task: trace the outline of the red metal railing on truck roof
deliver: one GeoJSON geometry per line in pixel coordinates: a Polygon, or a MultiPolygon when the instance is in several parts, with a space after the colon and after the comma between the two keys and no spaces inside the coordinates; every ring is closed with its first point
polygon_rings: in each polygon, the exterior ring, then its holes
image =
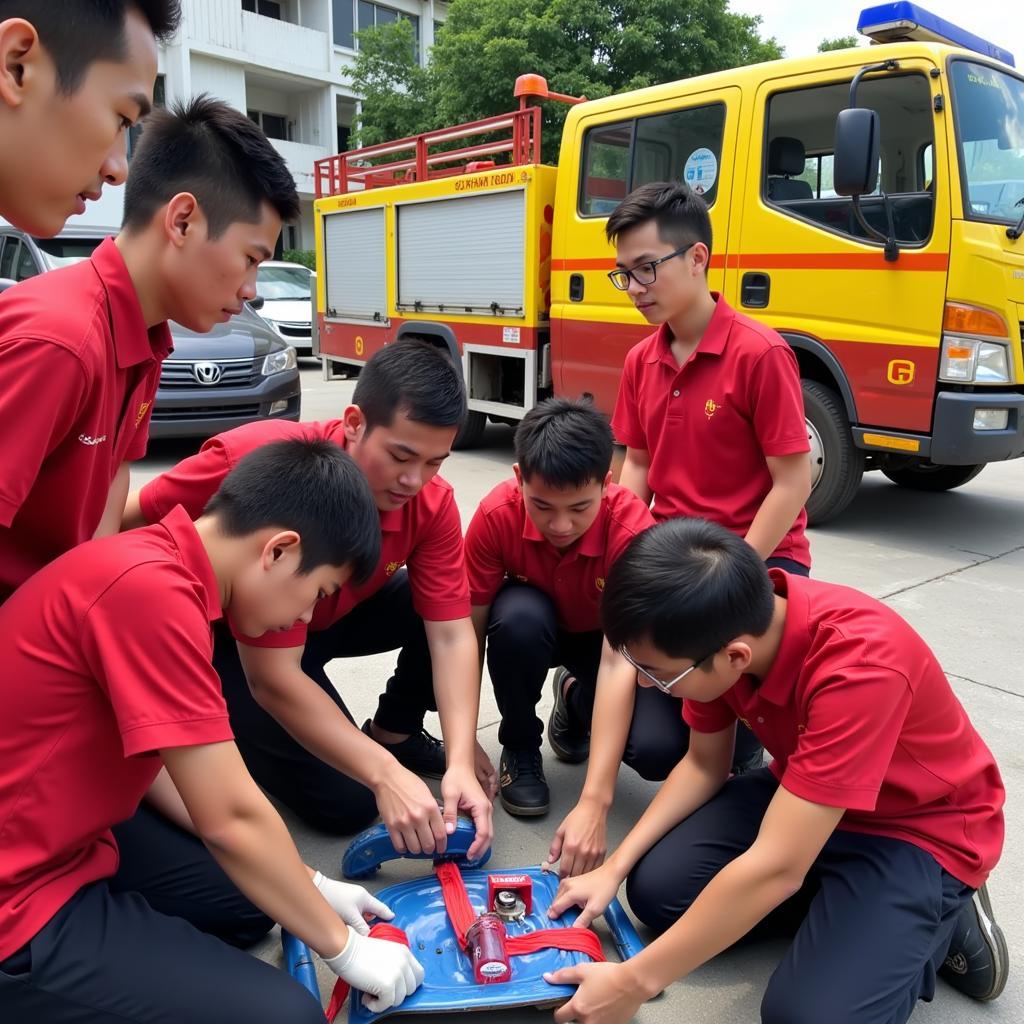
{"type": "Polygon", "coordinates": [[[505,167],[538,163],[541,158],[541,108],[528,106],[529,98],[552,99],[570,104],[585,102],[585,97],[573,97],[550,91],[544,78],[534,74],[525,74],[516,79],[514,94],[520,101],[520,108],[510,113],[422,133],[402,139],[349,151],[316,161],[314,167],[317,198],[348,193],[353,187],[365,189],[459,175],[492,166],[485,158],[509,156],[505,167]],[[498,139],[488,139],[457,148],[432,151],[434,147],[496,133],[498,139]]]}

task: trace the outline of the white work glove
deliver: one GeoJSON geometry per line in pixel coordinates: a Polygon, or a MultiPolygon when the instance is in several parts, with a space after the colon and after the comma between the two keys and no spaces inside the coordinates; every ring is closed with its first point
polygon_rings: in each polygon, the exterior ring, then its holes
{"type": "Polygon", "coordinates": [[[313,877],[313,882],[329,904],[348,926],[364,936],[369,934],[369,926],[364,917],[366,912],[386,921],[390,920],[395,916],[390,908],[376,898],[361,886],[329,879],[317,870],[313,877]]]}
{"type": "Polygon", "coordinates": [[[424,969],[405,945],[387,940],[367,937],[350,928],[348,940],[343,950],[335,957],[324,961],[333,972],[351,985],[364,993],[363,1002],[375,1014],[399,1005],[419,986],[424,976],[424,969]]]}

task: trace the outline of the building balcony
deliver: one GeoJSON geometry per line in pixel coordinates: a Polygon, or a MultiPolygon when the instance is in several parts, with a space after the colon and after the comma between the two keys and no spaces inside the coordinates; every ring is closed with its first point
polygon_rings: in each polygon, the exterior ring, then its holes
{"type": "Polygon", "coordinates": [[[315,194],[314,176],[314,162],[331,155],[333,151],[325,147],[271,138],[271,143],[285,160],[295,179],[297,191],[305,198],[311,198],[315,194]]]}
{"type": "Polygon", "coordinates": [[[183,4],[183,35],[190,47],[250,65],[272,67],[278,72],[322,79],[330,73],[330,48],[327,33],[241,10],[240,0],[186,0],[183,4]]]}

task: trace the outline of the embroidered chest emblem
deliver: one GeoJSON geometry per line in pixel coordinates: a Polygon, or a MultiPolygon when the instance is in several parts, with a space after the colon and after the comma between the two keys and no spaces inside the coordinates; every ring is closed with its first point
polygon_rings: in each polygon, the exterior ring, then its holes
{"type": "Polygon", "coordinates": [[[386,576],[390,577],[405,563],[401,560],[395,560],[387,563],[385,568],[386,576]]]}
{"type": "Polygon", "coordinates": [[[135,426],[138,427],[141,423],[147,412],[151,404],[151,401],[145,401],[140,403],[135,420],[135,426]]]}
{"type": "Polygon", "coordinates": [[[605,588],[605,579],[602,577],[597,577],[595,580],[595,586],[598,591],[602,592],[605,588]]]}
{"type": "Polygon", "coordinates": [[[93,436],[82,433],[78,437],[79,442],[88,447],[96,446],[103,443],[107,440],[108,435],[93,436]]]}
{"type": "Polygon", "coordinates": [[[717,403],[712,399],[708,399],[705,404],[704,409],[705,414],[709,421],[712,419],[715,414],[721,407],[721,405],[717,403]]]}
{"type": "Polygon", "coordinates": [[[516,580],[521,583],[528,583],[528,577],[524,575],[518,575],[514,575],[516,580]]]}

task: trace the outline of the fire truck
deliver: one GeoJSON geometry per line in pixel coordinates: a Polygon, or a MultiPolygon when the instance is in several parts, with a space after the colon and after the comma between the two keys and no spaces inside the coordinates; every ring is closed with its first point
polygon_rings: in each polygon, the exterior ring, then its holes
{"type": "Polygon", "coordinates": [[[508,114],[348,152],[317,162],[315,215],[320,343],[326,376],[362,363],[384,345],[410,334],[447,348],[462,369],[471,411],[458,445],[476,444],[488,420],[514,423],[546,395],[591,396],[599,409],[611,414],[625,353],[652,329],[607,278],[615,259],[604,233],[607,215],[633,188],[650,181],[684,180],[707,201],[715,237],[708,282],[736,308],[778,330],[795,351],[802,378],[815,485],[807,507],[812,524],[837,515],[852,501],[865,470],[879,470],[898,485],[936,491],[963,485],[989,462],[1020,457],[1024,450],[1024,84],[1010,53],[903,1],[864,10],[857,28],[875,44],[729,70],[588,102],[551,93],[540,76],[524,75],[515,83],[520,108],[508,114]],[[540,98],[570,102],[556,167],[540,162],[540,98]]]}

